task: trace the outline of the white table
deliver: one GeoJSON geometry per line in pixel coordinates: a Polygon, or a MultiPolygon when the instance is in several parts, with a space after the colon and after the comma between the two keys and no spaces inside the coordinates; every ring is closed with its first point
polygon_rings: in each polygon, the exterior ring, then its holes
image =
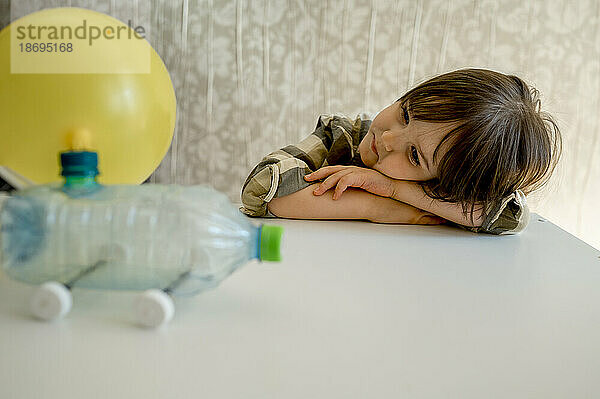
{"type": "Polygon", "coordinates": [[[65,320],[52,324],[35,321],[28,314],[28,301],[33,288],[0,276],[0,398],[279,398],[587,398],[600,396],[600,252],[532,213],[532,222],[520,236],[479,235],[447,226],[382,225],[356,221],[255,220],[285,226],[282,264],[253,262],[233,275],[215,290],[187,300],[176,300],[176,314],[170,325],[157,331],[139,329],[131,324],[130,308],[134,293],[74,290],[74,308],[65,320]]]}

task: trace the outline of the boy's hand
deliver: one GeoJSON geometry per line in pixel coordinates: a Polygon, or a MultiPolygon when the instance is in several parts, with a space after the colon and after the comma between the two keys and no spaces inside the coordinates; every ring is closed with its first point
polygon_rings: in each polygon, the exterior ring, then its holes
{"type": "Polygon", "coordinates": [[[308,181],[318,180],[327,177],[313,192],[314,195],[321,195],[331,188],[335,187],[335,191],[332,198],[334,200],[340,198],[343,192],[349,187],[354,187],[359,188],[376,195],[384,197],[392,197],[394,192],[394,180],[391,178],[382,174],[375,170],[353,166],[326,166],[304,177],[308,181]]]}

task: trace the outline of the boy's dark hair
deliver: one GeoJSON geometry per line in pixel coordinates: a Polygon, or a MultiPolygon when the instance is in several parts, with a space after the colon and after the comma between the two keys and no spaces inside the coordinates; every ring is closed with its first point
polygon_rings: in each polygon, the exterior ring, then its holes
{"type": "Polygon", "coordinates": [[[558,162],[562,151],[562,138],[558,127],[550,115],[540,111],[541,103],[536,89],[530,88],[518,77],[482,69],[462,69],[435,77],[410,90],[399,99],[407,109],[411,118],[429,122],[452,122],[458,125],[445,135],[433,154],[434,163],[440,146],[448,139],[450,147],[438,164],[438,177],[419,183],[429,197],[447,202],[462,203],[463,212],[466,218],[468,205],[471,205],[471,223],[475,206],[482,205],[485,211],[518,189],[527,194],[538,189],[546,184],[558,162]]]}

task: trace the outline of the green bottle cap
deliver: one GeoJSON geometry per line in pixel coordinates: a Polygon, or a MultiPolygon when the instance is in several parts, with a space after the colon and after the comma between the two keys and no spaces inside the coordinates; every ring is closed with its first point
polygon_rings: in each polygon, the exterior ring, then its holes
{"type": "Polygon", "coordinates": [[[283,231],[283,227],[279,226],[271,225],[262,225],[261,231],[260,244],[260,261],[281,261],[280,247],[281,239],[283,231]]]}

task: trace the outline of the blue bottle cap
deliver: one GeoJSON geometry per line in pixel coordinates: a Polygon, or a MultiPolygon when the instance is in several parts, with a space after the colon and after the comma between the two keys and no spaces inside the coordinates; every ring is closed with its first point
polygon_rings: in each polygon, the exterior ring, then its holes
{"type": "Polygon", "coordinates": [[[98,167],[98,156],[96,152],[86,151],[67,151],[60,153],[60,159],[62,168],[61,175],[64,176],[95,176],[99,174],[98,167]]]}

